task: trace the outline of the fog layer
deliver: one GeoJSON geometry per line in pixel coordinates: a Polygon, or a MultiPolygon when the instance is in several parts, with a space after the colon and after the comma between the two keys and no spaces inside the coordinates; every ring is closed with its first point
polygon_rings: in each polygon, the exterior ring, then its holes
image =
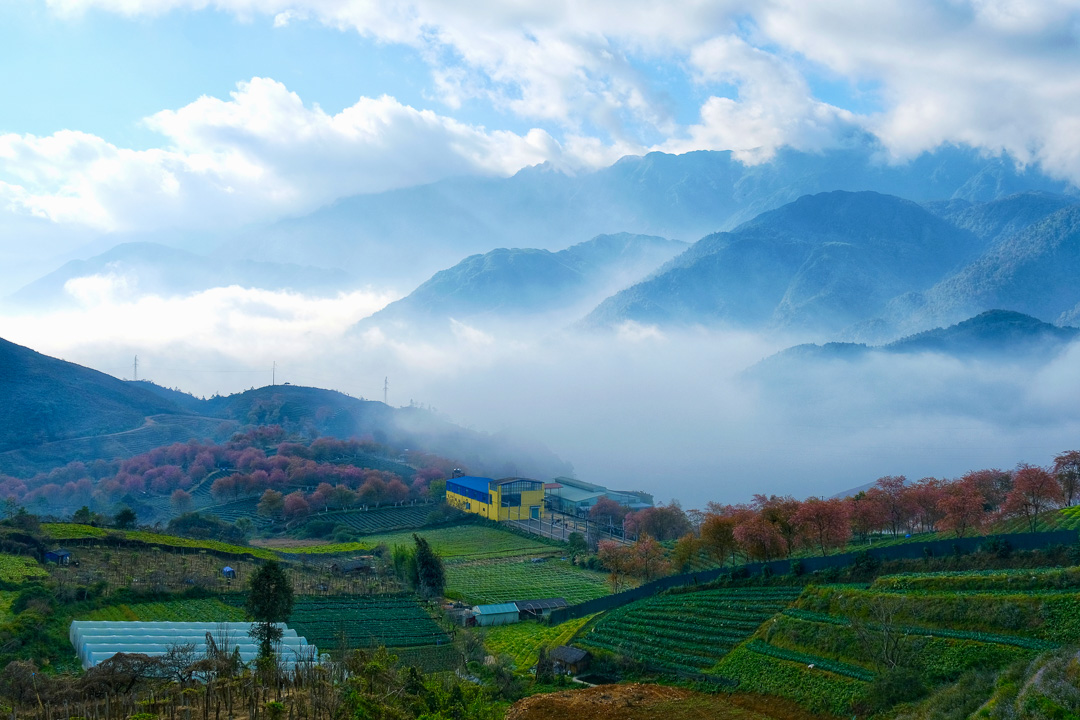
{"type": "Polygon", "coordinates": [[[0,337],[121,377],[132,378],[134,355],[139,355],[139,377],[200,395],[225,394],[277,382],[319,386],[381,401],[386,377],[390,405],[428,404],[458,423],[480,431],[509,433],[543,443],[574,466],[577,477],[699,506],[710,500],[738,502],[760,492],[826,496],[888,474],[953,476],[974,468],[1048,462],[1054,454],[1080,445],[1080,345],[1031,365],[927,355],[871,355],[858,361],[832,360],[747,372],[755,363],[803,338],[700,329],[673,332],[627,324],[610,334],[522,326],[490,328],[454,321],[429,340],[376,325],[349,334],[349,327],[395,298],[374,292],[357,292],[329,299],[237,288],[221,288],[180,298],[144,297],[135,301],[116,300],[116,277],[97,277],[68,288],[81,301],[78,309],[41,315],[0,314],[0,337]]]}

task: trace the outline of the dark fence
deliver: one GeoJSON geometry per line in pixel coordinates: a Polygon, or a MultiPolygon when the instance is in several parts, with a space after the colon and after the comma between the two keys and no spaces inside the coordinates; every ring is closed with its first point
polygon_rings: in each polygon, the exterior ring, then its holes
{"type": "Polygon", "coordinates": [[[906,543],[822,557],[812,557],[746,564],[737,568],[719,568],[665,577],[622,592],[598,598],[564,608],[551,611],[550,622],[554,624],[619,607],[675,587],[708,583],[728,574],[760,575],[767,566],[772,575],[790,574],[793,562],[799,562],[803,573],[850,566],[863,551],[870,557],[879,560],[917,559],[926,557],[975,552],[987,542],[1005,542],[1012,550],[1036,550],[1058,545],[1074,544],[1078,542],[1078,530],[1057,530],[1044,532],[1008,534],[906,543]]]}

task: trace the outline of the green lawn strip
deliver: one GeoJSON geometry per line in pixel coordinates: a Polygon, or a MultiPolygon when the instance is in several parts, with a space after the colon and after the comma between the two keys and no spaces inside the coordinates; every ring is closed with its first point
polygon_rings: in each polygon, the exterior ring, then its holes
{"type": "Polygon", "coordinates": [[[213,540],[198,540],[139,530],[114,530],[106,531],[102,529],[84,525],[57,523],[46,523],[41,527],[52,540],[95,539],[105,539],[112,533],[126,540],[154,545],[180,548],[209,550],[234,555],[249,555],[268,560],[277,559],[278,555],[268,550],[247,546],[240,546],[213,540]]]}
{"type": "Polygon", "coordinates": [[[853,704],[862,698],[867,688],[867,682],[831,672],[820,667],[808,668],[808,663],[784,659],[756,652],[744,645],[736,648],[726,655],[709,673],[738,681],[738,691],[772,695],[788,698],[815,712],[843,716],[851,713],[853,704]]]}
{"type": "Polygon", "coordinates": [[[212,598],[178,600],[159,602],[111,605],[96,610],[76,619],[87,620],[130,621],[217,622],[241,622],[246,619],[243,609],[212,598]]]}
{"type": "Polygon", "coordinates": [[[413,545],[413,533],[423,536],[444,559],[448,561],[459,558],[495,557],[517,555],[551,555],[559,552],[558,548],[507,531],[485,526],[465,525],[426,530],[404,531],[366,536],[362,541],[343,543],[333,543],[288,549],[288,554],[332,554],[370,550],[382,543],[390,547],[397,545],[413,545]]]}
{"type": "Polygon", "coordinates": [[[488,628],[484,633],[484,643],[493,655],[509,655],[513,660],[516,668],[520,671],[528,670],[536,662],[540,647],[551,649],[560,645],[568,644],[575,634],[592,616],[584,618],[574,619],[555,626],[549,626],[534,622],[525,622],[488,628]]]}

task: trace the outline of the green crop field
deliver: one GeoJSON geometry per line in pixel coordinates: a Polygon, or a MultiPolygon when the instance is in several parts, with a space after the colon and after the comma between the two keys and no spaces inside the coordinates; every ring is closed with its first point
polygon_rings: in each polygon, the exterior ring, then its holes
{"type": "Polygon", "coordinates": [[[505,602],[519,600],[560,597],[573,604],[606,595],[610,592],[606,574],[577,567],[564,560],[555,559],[536,563],[526,560],[512,558],[446,563],[447,591],[449,595],[476,604],[505,602]]]}
{"type": "Polygon", "coordinates": [[[296,600],[288,625],[323,650],[338,647],[343,639],[353,648],[365,648],[383,645],[390,647],[403,647],[447,644],[451,639],[419,604],[414,595],[396,595],[341,597],[301,597],[296,600]]]}
{"type": "Polygon", "coordinates": [[[216,599],[186,599],[163,602],[112,605],[95,610],[83,617],[76,618],[83,620],[116,621],[148,621],[199,622],[240,622],[246,619],[242,608],[216,599]]]}
{"type": "Polygon", "coordinates": [[[91,538],[102,538],[106,536],[107,532],[106,530],[88,525],[69,523],[43,523],[41,527],[46,536],[54,540],[61,540],[91,538]]]}
{"type": "Polygon", "coordinates": [[[765,620],[787,607],[799,595],[801,588],[772,587],[768,588],[720,589],[656,596],[607,612],[579,639],[578,643],[618,653],[643,662],[658,670],[674,672],[700,672],[712,666],[731,649],[752,635],[765,620]]]}
{"type": "Polygon", "coordinates": [[[49,576],[49,572],[33,558],[21,556],[0,555],[0,580],[11,583],[21,583],[32,578],[44,578],[49,576]]]}
{"type": "Polygon", "coordinates": [[[426,530],[406,531],[365,536],[362,541],[346,543],[334,543],[291,548],[287,552],[297,554],[326,554],[370,550],[381,543],[391,547],[395,545],[413,545],[413,533],[423,536],[445,560],[472,558],[525,556],[530,555],[550,555],[560,552],[557,547],[493,527],[473,525],[464,525],[426,530]]]}
{"type": "Polygon", "coordinates": [[[553,648],[560,645],[568,644],[573,637],[592,616],[571,620],[558,625],[551,626],[529,621],[489,628],[484,631],[484,644],[493,655],[509,655],[519,671],[526,671],[535,664],[541,647],[553,648]]]}

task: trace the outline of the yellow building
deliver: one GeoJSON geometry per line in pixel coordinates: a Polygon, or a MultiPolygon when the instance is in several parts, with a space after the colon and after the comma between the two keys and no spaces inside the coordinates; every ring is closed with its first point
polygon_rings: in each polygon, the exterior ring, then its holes
{"type": "Polygon", "coordinates": [[[479,477],[468,476],[448,479],[446,487],[446,499],[447,503],[462,510],[480,515],[489,519],[498,521],[536,519],[543,517],[544,489],[543,482],[524,478],[506,478],[499,480],[479,477]]]}

